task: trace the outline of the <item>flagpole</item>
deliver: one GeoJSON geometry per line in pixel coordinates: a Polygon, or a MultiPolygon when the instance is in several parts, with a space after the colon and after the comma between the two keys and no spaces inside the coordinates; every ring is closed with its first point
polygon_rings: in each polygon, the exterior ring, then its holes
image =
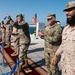
{"type": "Polygon", "coordinates": [[[36,38],[36,33],[37,21],[37,14],[36,12],[34,16],[35,18],[35,36],[36,38]]]}

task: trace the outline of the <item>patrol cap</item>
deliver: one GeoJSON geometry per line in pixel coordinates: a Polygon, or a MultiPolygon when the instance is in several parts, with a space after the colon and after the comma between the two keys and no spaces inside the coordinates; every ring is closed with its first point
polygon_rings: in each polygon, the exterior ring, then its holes
{"type": "Polygon", "coordinates": [[[52,13],[53,14],[48,14],[47,17],[47,19],[50,19],[54,17],[56,18],[56,15],[52,13]]]}
{"type": "Polygon", "coordinates": [[[75,8],[75,1],[70,1],[72,2],[68,2],[68,4],[67,4],[65,9],[62,11],[66,11],[70,9],[75,8]]]}
{"type": "Polygon", "coordinates": [[[16,18],[19,17],[23,18],[23,15],[22,14],[18,14],[16,17],[16,18]]]}

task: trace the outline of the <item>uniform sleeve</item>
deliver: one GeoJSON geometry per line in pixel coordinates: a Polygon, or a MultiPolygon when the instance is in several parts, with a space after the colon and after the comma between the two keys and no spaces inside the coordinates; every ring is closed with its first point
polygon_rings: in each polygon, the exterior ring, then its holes
{"type": "Polygon", "coordinates": [[[63,36],[64,37],[67,35],[64,35],[67,30],[68,26],[66,27],[65,27],[62,33],[62,42],[60,46],[56,52],[55,54],[57,55],[57,56],[62,54],[64,52],[62,51],[66,49],[65,48],[64,44],[65,44],[63,36]]]}
{"type": "Polygon", "coordinates": [[[56,52],[55,55],[57,55],[57,56],[62,54],[64,49],[64,47],[62,43],[56,52]]]}
{"type": "MultiPolygon", "coordinates": [[[[63,38],[62,39],[62,43],[61,44],[57,50],[55,54],[57,55],[57,56],[62,54],[64,49],[64,47],[63,38]]],[[[62,35],[63,36],[63,32],[62,35]]]]}
{"type": "Polygon", "coordinates": [[[28,34],[29,32],[29,27],[28,23],[25,23],[23,26],[23,30],[25,34],[28,34]]]}
{"type": "Polygon", "coordinates": [[[18,28],[18,22],[15,22],[13,25],[13,27],[18,28]]]}
{"type": "Polygon", "coordinates": [[[13,26],[10,26],[9,31],[12,32],[13,30],[13,26]]]}
{"type": "Polygon", "coordinates": [[[60,27],[57,29],[56,30],[54,33],[54,36],[51,36],[47,35],[47,39],[49,40],[49,43],[53,43],[61,41],[62,32],[62,28],[60,27]]]}

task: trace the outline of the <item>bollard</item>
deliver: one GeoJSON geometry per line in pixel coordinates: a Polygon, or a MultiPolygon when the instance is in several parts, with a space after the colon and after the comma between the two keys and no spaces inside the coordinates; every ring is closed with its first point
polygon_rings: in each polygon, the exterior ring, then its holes
{"type": "Polygon", "coordinates": [[[34,35],[36,38],[36,30],[34,30],[34,35]]]}

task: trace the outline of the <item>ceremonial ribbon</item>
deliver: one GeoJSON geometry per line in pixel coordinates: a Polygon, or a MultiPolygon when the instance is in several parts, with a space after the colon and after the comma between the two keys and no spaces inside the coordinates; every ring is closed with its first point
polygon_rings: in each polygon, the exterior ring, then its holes
{"type": "Polygon", "coordinates": [[[4,44],[3,42],[0,46],[1,51],[2,49],[4,45],[4,44]]]}
{"type": "Polygon", "coordinates": [[[4,73],[5,74],[0,74],[1,75],[12,75],[15,71],[17,67],[19,64],[19,60],[17,58],[16,63],[10,72],[4,73]]]}

